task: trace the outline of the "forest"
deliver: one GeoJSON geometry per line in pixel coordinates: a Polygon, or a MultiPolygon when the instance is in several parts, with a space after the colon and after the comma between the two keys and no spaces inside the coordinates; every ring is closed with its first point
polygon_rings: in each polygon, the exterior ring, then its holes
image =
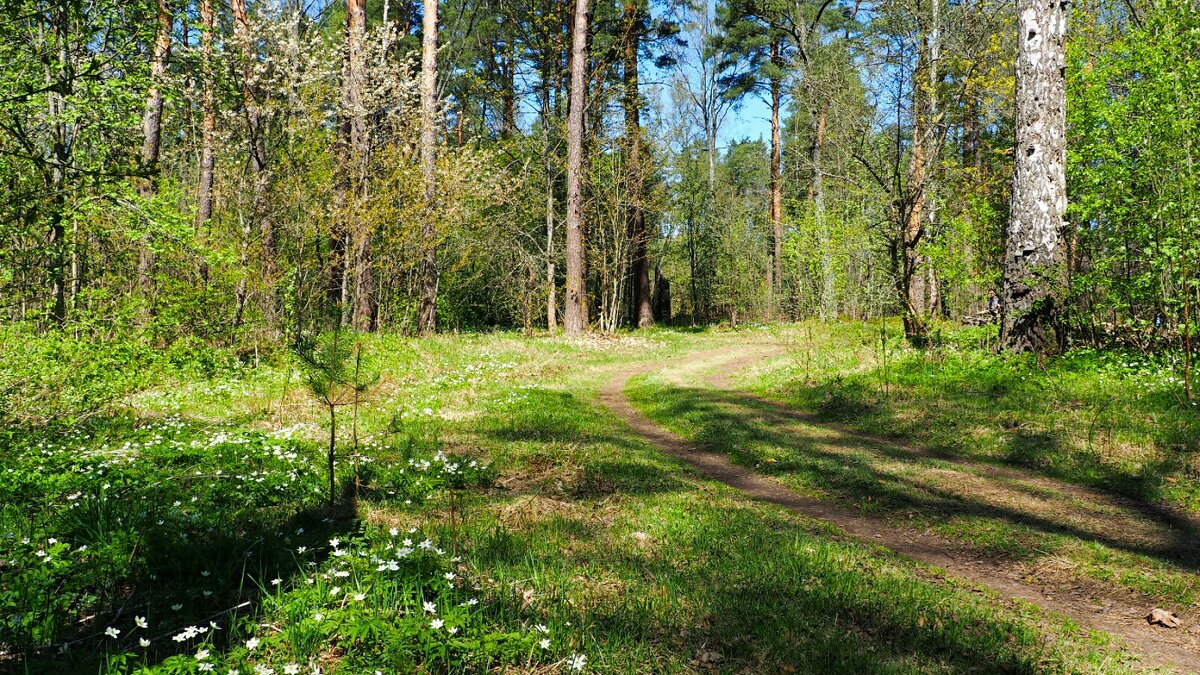
{"type": "Polygon", "coordinates": [[[0,673],[692,673],[1200,672],[1200,425],[1195,364],[1200,346],[1200,48],[1200,5],[1188,0],[65,0],[0,0],[0,673]]]}

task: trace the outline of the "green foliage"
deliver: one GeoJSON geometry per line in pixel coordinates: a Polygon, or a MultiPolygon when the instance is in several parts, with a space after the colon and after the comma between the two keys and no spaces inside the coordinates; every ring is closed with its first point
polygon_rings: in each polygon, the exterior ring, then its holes
{"type": "Polygon", "coordinates": [[[1119,336],[1143,347],[1164,338],[1172,343],[1184,329],[1196,330],[1195,309],[1200,277],[1200,176],[1195,165],[1200,156],[1200,103],[1194,93],[1200,88],[1200,57],[1195,49],[1200,17],[1190,3],[1173,1],[1145,8],[1139,21],[1114,26],[1099,22],[1071,42],[1069,53],[1069,182],[1072,196],[1070,215],[1077,228],[1080,273],[1075,288],[1081,315],[1075,317],[1084,332],[1119,336]],[[1184,326],[1184,305],[1191,300],[1191,327],[1184,326]]]}
{"type": "MultiPolygon", "coordinates": [[[[338,329],[314,338],[304,338],[293,347],[309,392],[327,410],[329,418],[329,436],[327,457],[329,488],[329,505],[333,505],[338,497],[335,476],[335,459],[337,435],[337,408],[353,405],[354,452],[357,457],[357,440],[358,407],[364,396],[379,382],[380,374],[366,356],[364,342],[353,335],[338,329]]],[[[360,482],[356,474],[355,487],[360,482]]]]}
{"type": "Polygon", "coordinates": [[[151,380],[157,355],[139,343],[117,341],[102,343],[79,339],[60,333],[41,337],[23,325],[0,326],[0,428],[0,439],[33,429],[52,427],[68,427],[114,412],[122,398],[151,380]]]}

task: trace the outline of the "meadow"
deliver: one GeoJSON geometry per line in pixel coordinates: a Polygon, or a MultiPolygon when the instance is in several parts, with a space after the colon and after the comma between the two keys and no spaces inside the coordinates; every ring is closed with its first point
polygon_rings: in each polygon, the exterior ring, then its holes
{"type": "Polygon", "coordinates": [[[625,393],[654,423],[797,491],[1022,567],[1045,587],[1070,583],[1176,612],[1187,635],[1200,599],[1191,522],[1200,506],[1196,456],[1200,414],[1180,396],[1177,367],[1165,357],[1080,351],[1051,359],[994,356],[982,330],[952,330],[927,350],[900,348],[886,337],[893,324],[812,324],[696,330],[661,329],[606,338],[523,337],[514,333],[356,337],[375,377],[354,401],[338,408],[334,495],[326,472],[329,419],[289,352],[235,353],[198,345],[94,351],[9,333],[1,355],[5,429],[0,439],[0,671],[23,673],[719,672],[775,673],[1125,672],[1159,666],[1136,645],[848,534],[837,525],[752,499],[667,455],[598,402],[598,391],[618,373],[639,369],[625,393]]]}

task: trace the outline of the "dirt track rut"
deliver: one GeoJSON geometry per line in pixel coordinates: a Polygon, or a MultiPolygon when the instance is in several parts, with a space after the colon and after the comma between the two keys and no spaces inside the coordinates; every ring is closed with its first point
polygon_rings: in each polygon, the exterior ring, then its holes
{"type": "MultiPolygon", "coordinates": [[[[1179,672],[1200,673],[1200,645],[1194,634],[1152,627],[1144,620],[1144,605],[1133,604],[1128,611],[1097,611],[1096,596],[1071,588],[1025,583],[1018,565],[981,556],[964,545],[928,533],[902,527],[790,489],[778,481],[732,463],[727,454],[700,447],[659,426],[636,409],[624,392],[629,379],[680,364],[643,364],[617,372],[599,391],[599,401],[640,435],[665,452],[685,462],[706,478],[724,483],[757,500],[772,503],[804,515],[832,523],[859,540],[880,545],[919,562],[945,570],[950,575],[1071,618],[1080,625],[1109,633],[1119,639],[1130,651],[1140,656],[1142,667],[1174,669],[1179,672]]],[[[721,368],[718,374],[709,378],[708,384],[724,391],[732,387],[733,374],[779,351],[759,346],[706,352],[690,355],[681,365],[716,362],[721,368]]],[[[1074,486],[1061,484],[1039,477],[1023,476],[1030,480],[1077,496],[1099,496],[1074,486]]],[[[896,444],[892,441],[825,425],[823,431],[896,444]]],[[[790,414],[796,423],[811,423],[812,419],[798,411],[790,414]]],[[[983,471],[1003,472],[1009,476],[1021,472],[984,465],[983,471]]],[[[919,457],[921,449],[900,445],[919,457]]],[[[1138,598],[1126,597],[1126,604],[1138,602],[1138,598]]]]}

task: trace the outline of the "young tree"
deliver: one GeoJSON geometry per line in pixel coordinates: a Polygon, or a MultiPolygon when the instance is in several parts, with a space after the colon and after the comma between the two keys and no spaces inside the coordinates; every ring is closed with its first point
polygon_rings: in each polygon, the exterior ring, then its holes
{"type": "Polygon", "coordinates": [[[1022,0],[1018,4],[1018,47],[1016,67],[1016,140],[1011,209],[1006,236],[1001,318],[1001,348],[1013,351],[1045,350],[1051,344],[1066,280],[1066,248],[1062,241],[1066,206],[1065,57],[1066,3],[1022,0]]]}
{"type": "Polygon", "coordinates": [[[566,268],[566,290],[564,327],[567,334],[578,335],[584,331],[588,322],[584,270],[583,157],[584,118],[588,80],[588,0],[575,0],[570,68],[571,75],[568,122],[566,268]]]}

